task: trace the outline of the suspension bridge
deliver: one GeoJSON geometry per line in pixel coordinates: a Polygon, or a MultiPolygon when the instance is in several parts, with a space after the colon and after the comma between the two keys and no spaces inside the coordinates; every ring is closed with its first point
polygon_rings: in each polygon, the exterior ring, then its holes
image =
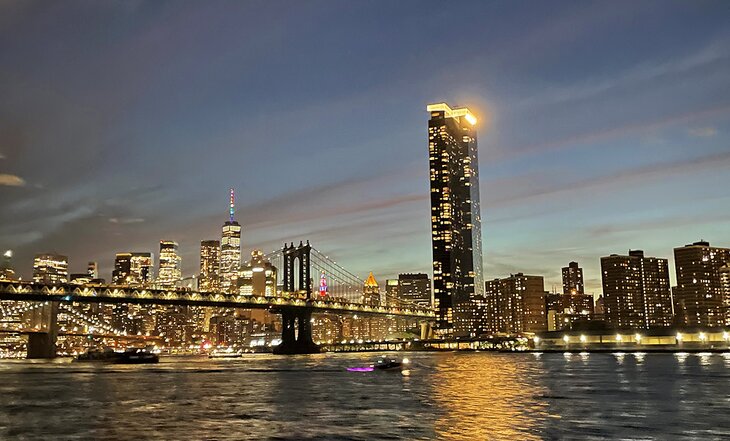
{"type": "MultiPolygon", "coordinates": [[[[221,292],[201,292],[183,288],[148,288],[95,284],[79,285],[67,283],[57,284],[42,284],[18,281],[0,281],[0,300],[8,300],[30,302],[47,302],[51,305],[38,332],[29,333],[28,355],[55,354],[55,337],[59,334],[58,317],[59,309],[78,320],[91,319],[78,309],[73,309],[72,304],[105,303],[120,303],[150,305],[175,305],[254,309],[266,309],[281,316],[282,324],[281,344],[274,351],[285,354],[315,353],[319,348],[312,340],[312,314],[354,315],[379,317],[400,317],[424,321],[433,321],[435,312],[430,308],[383,295],[377,302],[367,301],[363,295],[363,280],[308,244],[301,243],[297,246],[292,243],[266,256],[274,266],[283,270],[277,272],[277,293],[272,296],[232,294],[221,292]],[[314,290],[315,276],[317,281],[326,280],[324,285],[314,290]]],[[[106,333],[117,331],[97,321],[97,328],[106,333]]],[[[0,308],[0,315],[4,315],[4,309],[0,308]]]]}

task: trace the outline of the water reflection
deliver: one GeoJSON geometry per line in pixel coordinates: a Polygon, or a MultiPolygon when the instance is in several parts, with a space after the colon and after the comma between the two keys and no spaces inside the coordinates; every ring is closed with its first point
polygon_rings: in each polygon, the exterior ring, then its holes
{"type": "Polygon", "coordinates": [[[368,365],[374,354],[327,354],[297,357],[258,355],[236,360],[168,359],[155,366],[95,366],[66,363],[0,363],[0,439],[214,439],[289,439],[414,439],[423,440],[624,439],[730,439],[730,399],[729,380],[730,354],[577,354],[413,353],[407,372],[347,372],[346,367],[368,365]]]}
{"type": "Polygon", "coordinates": [[[546,404],[542,398],[546,389],[539,383],[539,366],[533,357],[520,355],[501,355],[485,356],[464,354],[450,357],[443,357],[436,366],[437,372],[433,379],[433,389],[434,399],[443,410],[435,425],[435,432],[439,439],[454,440],[509,439],[540,439],[542,420],[547,417],[546,404]]]}

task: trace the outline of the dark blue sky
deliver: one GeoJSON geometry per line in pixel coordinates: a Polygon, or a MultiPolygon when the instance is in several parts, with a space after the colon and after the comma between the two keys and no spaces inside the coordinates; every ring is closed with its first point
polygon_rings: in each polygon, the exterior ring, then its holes
{"type": "Polygon", "coordinates": [[[440,101],[470,108],[478,115],[485,273],[489,279],[518,271],[545,275],[547,289],[559,282],[560,267],[575,259],[585,267],[589,292],[600,292],[599,256],[641,247],[649,254],[669,258],[673,247],[701,239],[730,247],[730,3],[726,1],[443,2],[444,1],[325,1],[141,2],[127,1],[1,2],[0,16],[0,248],[16,251],[16,268],[27,278],[35,252],[56,251],[70,256],[72,271],[83,271],[87,260],[97,260],[108,279],[115,251],[156,251],[160,238],[179,241],[186,275],[197,270],[199,240],[218,237],[227,213],[227,190],[234,185],[238,194],[237,217],[244,227],[244,253],[257,246],[270,251],[285,241],[305,239],[363,277],[372,269],[379,281],[405,271],[431,272],[425,104],[440,101]]]}

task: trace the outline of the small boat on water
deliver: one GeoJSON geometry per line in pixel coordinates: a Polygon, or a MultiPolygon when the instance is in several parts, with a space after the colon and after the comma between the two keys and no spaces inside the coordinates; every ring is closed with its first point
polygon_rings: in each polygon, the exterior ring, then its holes
{"type": "Polygon", "coordinates": [[[241,358],[243,354],[239,351],[234,351],[230,348],[226,350],[213,350],[208,354],[208,358],[214,359],[225,358],[241,358]]]}
{"type": "MultiPolygon", "coordinates": [[[[401,370],[403,366],[404,362],[403,360],[400,361],[395,358],[391,358],[383,357],[378,359],[373,366],[374,369],[379,370],[401,370]]],[[[404,359],[406,364],[408,362],[407,359],[404,359]]]]}
{"type": "Polygon", "coordinates": [[[91,349],[85,353],[77,356],[73,361],[80,362],[96,362],[122,364],[136,364],[159,363],[159,356],[144,349],[136,348],[131,348],[127,349],[123,352],[117,352],[109,348],[103,350],[95,349],[91,349]]]}
{"type": "Polygon", "coordinates": [[[368,366],[358,367],[353,367],[347,368],[348,371],[353,372],[371,372],[376,370],[383,371],[401,371],[405,365],[409,364],[409,361],[406,357],[399,361],[397,358],[385,357],[381,357],[375,361],[372,365],[368,366]]]}
{"type": "Polygon", "coordinates": [[[144,349],[134,348],[130,348],[121,353],[121,356],[117,363],[126,364],[134,364],[159,363],[159,356],[156,354],[148,351],[144,349]]]}

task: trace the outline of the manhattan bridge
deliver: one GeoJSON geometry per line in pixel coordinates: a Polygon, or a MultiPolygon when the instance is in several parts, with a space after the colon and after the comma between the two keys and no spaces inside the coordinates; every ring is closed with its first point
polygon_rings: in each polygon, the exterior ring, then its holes
{"type": "Polygon", "coordinates": [[[136,341],[159,341],[159,335],[130,335],[102,319],[95,311],[103,305],[137,305],[144,307],[181,306],[265,310],[280,317],[281,339],[273,351],[284,354],[318,353],[320,348],[313,340],[312,327],[316,317],[324,315],[337,318],[350,317],[397,318],[424,324],[434,320],[434,310],[382,293],[376,301],[363,295],[363,280],[308,243],[299,242],[299,246],[291,243],[265,256],[277,269],[277,293],[271,296],[234,294],[219,292],[201,292],[185,288],[152,288],[115,285],[61,283],[50,284],[16,281],[0,281],[0,333],[28,334],[27,356],[34,358],[46,358],[55,356],[56,339],[59,335],[118,338],[136,341]],[[20,321],[12,319],[21,315],[32,319],[20,321]]]}

